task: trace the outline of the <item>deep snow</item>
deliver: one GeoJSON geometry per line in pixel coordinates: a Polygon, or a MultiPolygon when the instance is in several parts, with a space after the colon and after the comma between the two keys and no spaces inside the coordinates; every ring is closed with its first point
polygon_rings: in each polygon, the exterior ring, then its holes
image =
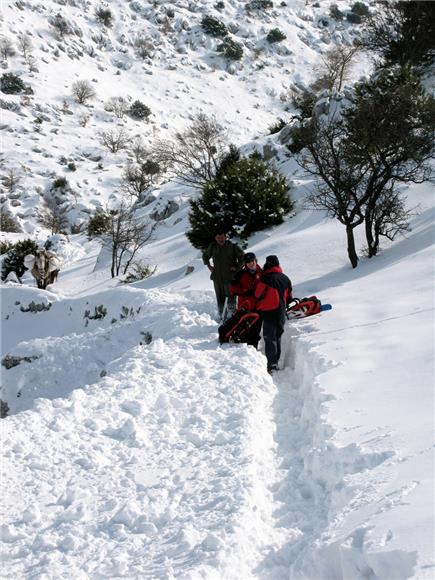
{"type": "MultiPolygon", "coordinates": [[[[145,217],[174,199],[180,209],[161,223],[140,257],[158,269],[151,278],[127,286],[109,278],[106,254],[82,233],[59,239],[57,249],[65,263],[57,283],[45,291],[35,289],[33,279],[25,274],[22,284],[2,284],[2,400],[8,401],[9,416],[2,420],[1,502],[2,578],[93,578],[359,580],[435,579],[434,518],[434,209],[432,189],[426,184],[408,189],[409,207],[417,207],[410,234],[384,246],[379,256],[351,269],[345,255],[345,230],[320,212],[302,210],[307,183],[276,136],[263,137],[279,115],[287,119],[292,91],[309,83],[321,54],[338,42],[349,42],[359,28],[325,19],[330,3],[322,0],[317,7],[300,0],[277,7],[265,18],[247,18],[241,1],[226,2],[222,18],[235,25],[234,37],[245,44],[245,56],[242,65],[230,68],[215,53],[216,43],[198,30],[202,13],[212,10],[211,3],[175,2],[174,32],[163,38],[153,59],[141,62],[133,58],[132,39],[144,29],[158,39],[165,3],[144,4],[111,1],[117,25],[106,33],[111,42],[104,48],[95,41],[94,1],[62,4],[48,0],[44,3],[5,3],[3,26],[7,36],[30,30],[40,72],[30,74],[18,56],[10,59],[11,70],[18,71],[36,92],[27,104],[18,97],[1,95],[5,102],[19,104],[18,112],[2,108],[2,143],[8,167],[18,168],[24,177],[18,192],[4,195],[1,202],[19,218],[25,234],[0,234],[13,241],[29,234],[43,241],[48,234],[35,220],[35,212],[55,175],[66,175],[72,185],[70,218],[79,225],[93,208],[104,204],[118,187],[125,156],[106,153],[96,140],[96,132],[118,125],[148,142],[183,128],[198,110],[217,115],[237,145],[274,152],[279,168],[292,182],[298,210],[280,226],[252,236],[249,245],[262,262],[267,254],[277,254],[299,297],[315,293],[334,309],[311,319],[289,322],[283,340],[282,370],[272,378],[266,373],[264,353],[243,345],[218,345],[215,304],[208,272],[186,238],[189,190],[170,181],[155,188],[155,201],[139,211],[145,217]],[[143,99],[154,111],[149,124],[117,119],[104,110],[104,103],[111,94],[143,99]],[[47,19],[60,10],[82,28],[82,34],[66,38],[64,52],[51,34],[47,19]],[[90,108],[75,104],[70,95],[71,83],[78,78],[94,78],[98,96],[90,108]],[[263,37],[276,25],[289,37],[281,46],[269,47],[263,37]],[[61,154],[77,163],[77,172],[69,173],[58,162],[61,154]],[[44,116],[41,132],[34,132],[34,117],[44,116]],[[86,127],[78,122],[84,113],[91,115],[86,127]],[[64,112],[64,100],[73,114],[64,112]]],[[[355,67],[353,79],[370,70],[363,54],[355,67]]]]}

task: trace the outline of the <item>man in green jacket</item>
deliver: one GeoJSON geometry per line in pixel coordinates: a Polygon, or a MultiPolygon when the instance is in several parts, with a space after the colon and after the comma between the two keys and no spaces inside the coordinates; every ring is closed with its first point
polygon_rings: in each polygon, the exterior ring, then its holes
{"type": "Polygon", "coordinates": [[[207,266],[211,273],[210,278],[213,282],[215,291],[219,314],[222,318],[226,298],[228,298],[228,310],[232,313],[235,309],[236,296],[230,296],[230,285],[234,275],[243,265],[243,258],[244,254],[241,248],[227,239],[226,233],[219,231],[215,235],[214,240],[204,251],[202,256],[204,264],[207,266]],[[210,260],[214,261],[211,266],[210,260]]]}

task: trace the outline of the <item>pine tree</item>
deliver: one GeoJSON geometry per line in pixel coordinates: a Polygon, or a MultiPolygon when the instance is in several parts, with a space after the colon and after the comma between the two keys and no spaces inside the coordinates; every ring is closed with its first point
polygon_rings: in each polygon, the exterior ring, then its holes
{"type": "Polygon", "coordinates": [[[245,240],[253,233],[281,223],[285,215],[292,209],[293,205],[289,195],[289,188],[285,178],[276,170],[263,161],[252,157],[240,159],[226,165],[225,169],[217,172],[216,178],[205,185],[202,195],[197,199],[190,202],[191,210],[189,216],[191,228],[187,236],[192,245],[198,248],[204,248],[210,241],[210,232],[220,228],[224,229],[229,235],[245,240]]]}

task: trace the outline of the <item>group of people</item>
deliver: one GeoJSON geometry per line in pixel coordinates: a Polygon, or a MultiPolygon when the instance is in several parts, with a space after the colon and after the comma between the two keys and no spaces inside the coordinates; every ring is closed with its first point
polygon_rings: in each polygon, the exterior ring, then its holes
{"type": "Polygon", "coordinates": [[[249,343],[256,348],[258,344],[262,327],[268,373],[272,373],[278,369],[278,363],[281,353],[281,337],[284,331],[286,319],[286,308],[292,297],[292,285],[290,279],[283,273],[277,255],[267,256],[263,269],[258,265],[256,255],[251,252],[245,253],[235,244],[228,240],[225,232],[220,231],[215,234],[214,240],[203,253],[203,261],[211,273],[210,277],[214,285],[219,314],[222,318],[226,304],[230,313],[234,312],[236,308],[259,313],[261,317],[260,322],[251,329],[251,337],[249,343]]]}

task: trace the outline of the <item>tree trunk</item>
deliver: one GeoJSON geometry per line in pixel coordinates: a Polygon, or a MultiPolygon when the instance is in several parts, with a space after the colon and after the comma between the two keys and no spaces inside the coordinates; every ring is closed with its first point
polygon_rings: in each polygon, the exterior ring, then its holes
{"type": "Polygon", "coordinates": [[[356,268],[358,264],[358,258],[355,246],[355,242],[353,230],[354,228],[349,225],[346,226],[347,242],[347,246],[348,254],[352,267],[356,268]]]}
{"type": "Polygon", "coordinates": [[[375,225],[371,216],[371,212],[368,210],[366,210],[365,221],[365,232],[367,244],[368,256],[370,258],[376,256],[378,251],[379,243],[379,235],[376,236],[377,240],[375,239],[374,234],[376,234],[376,229],[375,225]]]}

